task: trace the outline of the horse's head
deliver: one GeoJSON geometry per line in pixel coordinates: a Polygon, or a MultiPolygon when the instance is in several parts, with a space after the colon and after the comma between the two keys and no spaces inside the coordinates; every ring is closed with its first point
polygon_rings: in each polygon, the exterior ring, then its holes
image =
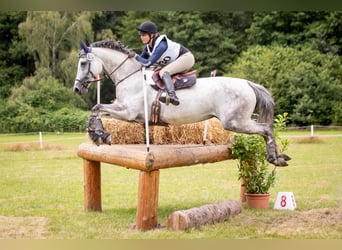
{"type": "Polygon", "coordinates": [[[77,73],[76,78],[74,84],[74,92],[75,92],[81,95],[86,94],[91,83],[96,81],[97,80],[97,76],[102,72],[102,61],[97,58],[91,51],[91,47],[89,47],[82,41],[80,42],[81,50],[79,54],[79,59],[77,73]]]}

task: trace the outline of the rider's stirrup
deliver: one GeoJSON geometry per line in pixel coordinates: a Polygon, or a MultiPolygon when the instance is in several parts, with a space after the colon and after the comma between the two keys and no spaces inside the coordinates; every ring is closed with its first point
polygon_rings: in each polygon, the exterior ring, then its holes
{"type": "Polygon", "coordinates": [[[166,104],[167,106],[169,103],[173,103],[172,104],[177,106],[180,103],[177,97],[176,96],[172,98],[173,97],[171,97],[165,92],[163,92],[159,98],[159,101],[166,104]]]}

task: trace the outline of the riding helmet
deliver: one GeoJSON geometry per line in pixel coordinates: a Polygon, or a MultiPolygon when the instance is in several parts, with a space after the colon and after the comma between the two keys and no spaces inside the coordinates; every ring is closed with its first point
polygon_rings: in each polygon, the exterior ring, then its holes
{"type": "Polygon", "coordinates": [[[158,31],[157,25],[154,23],[150,21],[146,21],[142,23],[141,23],[139,27],[136,29],[141,32],[150,34],[153,33],[157,33],[158,31]]]}

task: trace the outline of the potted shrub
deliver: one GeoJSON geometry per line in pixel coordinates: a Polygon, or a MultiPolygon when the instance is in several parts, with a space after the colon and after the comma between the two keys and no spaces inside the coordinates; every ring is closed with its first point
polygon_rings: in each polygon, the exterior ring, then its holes
{"type": "MultiPolygon", "coordinates": [[[[232,150],[232,154],[234,158],[238,159],[239,178],[242,186],[241,191],[241,200],[242,202],[246,201],[248,208],[268,208],[269,204],[269,195],[270,197],[269,189],[275,185],[276,179],[276,168],[274,165],[273,169],[270,169],[271,165],[267,162],[265,143],[262,137],[258,135],[234,134],[234,140],[232,150]]],[[[282,115],[278,115],[275,121],[274,127],[275,131],[275,137],[280,144],[279,151],[282,152],[288,147],[288,140],[279,138],[279,131],[283,130],[286,126],[287,112],[282,115]]]]}

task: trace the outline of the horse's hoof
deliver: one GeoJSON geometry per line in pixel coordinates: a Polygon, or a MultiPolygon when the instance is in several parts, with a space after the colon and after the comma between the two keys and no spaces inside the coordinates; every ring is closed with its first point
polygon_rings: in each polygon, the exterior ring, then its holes
{"type": "Polygon", "coordinates": [[[91,140],[92,141],[96,144],[99,145],[99,140],[101,140],[100,136],[96,133],[92,131],[88,132],[88,134],[91,140]]]}
{"type": "Polygon", "coordinates": [[[280,157],[278,157],[276,161],[276,164],[275,165],[279,167],[284,167],[288,166],[288,165],[285,159],[284,159],[280,157]]]}
{"type": "Polygon", "coordinates": [[[288,161],[292,159],[291,157],[286,154],[282,154],[284,153],[280,154],[279,153],[278,157],[282,158],[286,161],[288,161]]]}
{"type": "Polygon", "coordinates": [[[267,161],[272,164],[276,165],[276,161],[277,161],[275,157],[269,155],[267,158],[267,161]]]}
{"type": "Polygon", "coordinates": [[[107,133],[105,133],[102,135],[103,141],[104,143],[110,145],[111,145],[112,140],[111,139],[111,135],[107,133]]]}
{"type": "Polygon", "coordinates": [[[100,146],[102,143],[102,138],[100,137],[95,141],[94,141],[97,146],[100,146]]]}
{"type": "Polygon", "coordinates": [[[112,143],[110,136],[108,140],[106,140],[106,144],[108,144],[110,146],[112,143]]]}

